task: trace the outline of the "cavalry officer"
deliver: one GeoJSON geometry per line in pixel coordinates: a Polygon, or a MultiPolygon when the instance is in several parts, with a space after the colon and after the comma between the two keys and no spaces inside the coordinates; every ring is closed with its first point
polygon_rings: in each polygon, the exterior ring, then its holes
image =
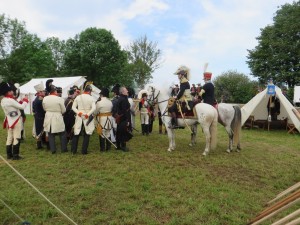
{"type": "Polygon", "coordinates": [[[97,133],[99,134],[100,150],[101,151],[110,150],[111,148],[111,142],[110,132],[112,128],[112,109],[113,105],[111,101],[111,100],[108,99],[109,95],[109,90],[106,88],[102,88],[100,94],[101,100],[96,103],[96,108],[95,112],[96,116],[96,123],[97,133]]]}
{"type": "Polygon", "coordinates": [[[141,123],[142,132],[143,136],[144,134],[148,135],[149,133],[149,117],[150,108],[149,104],[147,100],[147,93],[142,93],[141,99],[139,103],[139,107],[141,123]]]}
{"type": "Polygon", "coordinates": [[[32,104],[32,107],[34,115],[35,136],[35,137],[37,140],[37,149],[41,149],[43,148],[42,143],[42,137],[44,133],[43,125],[44,123],[45,115],[45,111],[42,104],[44,98],[46,93],[43,83],[42,82],[39,84],[34,86],[35,89],[37,93],[36,92],[36,97],[32,104]]]}
{"type": "Polygon", "coordinates": [[[59,133],[61,144],[61,152],[67,152],[67,142],[65,130],[65,126],[63,118],[63,115],[66,111],[63,98],[58,96],[56,88],[54,85],[51,85],[49,89],[49,95],[45,97],[44,98],[42,103],[43,107],[46,112],[44,122],[44,131],[49,133],[48,134],[49,144],[52,154],[56,154],[55,135],[59,133]]]}
{"type": "Polygon", "coordinates": [[[24,110],[28,103],[28,99],[27,96],[23,99],[22,103],[17,102],[14,98],[13,94],[14,86],[11,84],[4,82],[0,83],[0,95],[4,96],[1,101],[1,105],[3,109],[5,116],[3,127],[7,129],[6,151],[7,155],[7,159],[12,159],[16,160],[23,159],[19,155],[20,148],[20,144],[22,125],[22,121],[21,114],[20,110],[24,110]]]}
{"type": "Polygon", "coordinates": [[[87,154],[88,152],[89,140],[93,132],[95,127],[93,122],[90,122],[89,120],[96,108],[94,100],[92,96],[91,97],[92,87],[89,85],[85,85],[84,92],[80,95],[77,96],[74,101],[72,107],[72,109],[75,113],[77,115],[75,120],[74,129],[74,135],[72,139],[72,145],[71,150],[73,154],[77,153],[78,142],[79,140],[79,136],[82,130],[84,136],[83,140],[81,153],[83,154],[87,154]],[[89,122],[88,124],[86,123],[89,122]]]}
{"type": "Polygon", "coordinates": [[[210,105],[214,106],[216,104],[214,94],[214,86],[212,82],[211,81],[212,73],[210,72],[204,72],[204,75],[203,73],[205,83],[202,88],[199,95],[202,97],[204,103],[210,104],[210,105]]]}
{"type": "Polygon", "coordinates": [[[189,70],[190,69],[185,66],[182,66],[178,68],[174,74],[177,75],[180,82],[180,86],[178,94],[174,97],[175,99],[174,104],[169,108],[169,112],[170,112],[172,117],[170,129],[178,128],[176,115],[177,111],[177,107],[176,100],[178,100],[181,102],[185,102],[188,108],[191,108],[192,101],[192,97],[190,93],[190,86],[189,81],[190,77],[189,70]]]}

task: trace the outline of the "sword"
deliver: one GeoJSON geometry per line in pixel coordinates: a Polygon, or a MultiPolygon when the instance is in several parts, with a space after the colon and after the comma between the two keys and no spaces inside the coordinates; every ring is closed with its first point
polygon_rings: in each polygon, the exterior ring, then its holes
{"type": "Polygon", "coordinates": [[[102,133],[101,136],[103,137],[107,140],[117,149],[117,146],[108,138],[102,133]]]}

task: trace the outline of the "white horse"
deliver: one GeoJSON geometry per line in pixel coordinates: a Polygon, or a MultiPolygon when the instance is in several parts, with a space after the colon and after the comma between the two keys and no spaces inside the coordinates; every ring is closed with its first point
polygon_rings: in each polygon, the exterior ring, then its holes
{"type": "MultiPolygon", "coordinates": [[[[195,139],[197,131],[197,124],[200,124],[204,133],[206,140],[206,145],[204,150],[203,155],[207,155],[211,149],[215,149],[217,144],[217,133],[218,113],[216,109],[212,106],[208,104],[204,103],[200,103],[195,106],[195,110],[198,118],[190,118],[182,119],[178,118],[177,122],[179,126],[187,126],[191,127],[192,135],[192,141],[190,145],[195,145],[195,139]]],[[[176,146],[175,143],[175,134],[174,129],[170,129],[169,127],[171,124],[171,117],[166,115],[169,113],[167,107],[169,98],[171,93],[171,89],[158,89],[153,86],[149,86],[148,89],[149,96],[148,97],[149,100],[157,103],[160,110],[162,114],[162,120],[167,130],[169,141],[169,146],[168,151],[174,151],[176,146]]]]}
{"type": "MultiPolygon", "coordinates": [[[[190,126],[192,132],[191,137],[191,141],[190,146],[196,145],[195,144],[197,132],[197,125],[199,122],[201,126],[206,137],[206,148],[202,155],[206,155],[209,151],[209,148],[214,149],[216,146],[216,130],[214,122],[212,119],[212,115],[214,119],[215,108],[207,104],[201,103],[195,105],[196,115],[197,113],[197,119],[177,119],[179,126],[190,126]],[[210,132],[210,127],[213,134],[210,132]]],[[[241,128],[241,111],[239,106],[224,103],[220,103],[217,108],[218,122],[224,126],[228,134],[229,140],[228,149],[226,150],[229,154],[233,149],[233,144],[237,145],[236,151],[241,150],[240,144],[241,128]]],[[[163,115],[161,120],[164,122],[167,129],[169,140],[169,146],[168,151],[171,151],[175,149],[175,133],[173,129],[169,129],[171,122],[171,118],[167,114],[167,102],[170,96],[171,90],[159,90],[152,86],[148,86],[148,92],[152,101],[156,101],[163,115]]]]}
{"type": "Polygon", "coordinates": [[[223,125],[225,128],[228,134],[229,138],[229,143],[227,151],[229,153],[234,150],[233,149],[233,143],[237,144],[237,151],[241,150],[240,144],[241,128],[241,111],[240,106],[223,103],[219,103],[217,109],[218,109],[219,119],[219,123],[223,125]]]}

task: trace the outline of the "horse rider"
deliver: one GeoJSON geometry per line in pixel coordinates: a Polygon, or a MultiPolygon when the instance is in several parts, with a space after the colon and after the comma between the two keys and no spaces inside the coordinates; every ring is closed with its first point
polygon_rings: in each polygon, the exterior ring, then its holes
{"type": "Polygon", "coordinates": [[[19,155],[20,148],[20,144],[22,125],[22,119],[20,110],[24,110],[28,103],[28,98],[26,95],[22,102],[19,102],[14,99],[13,92],[15,88],[13,84],[6,83],[5,81],[0,84],[0,96],[4,96],[1,102],[1,106],[4,112],[5,117],[3,127],[7,129],[6,150],[7,155],[7,159],[11,159],[16,160],[23,159],[19,155]]]}
{"type": "Polygon", "coordinates": [[[203,79],[205,83],[202,88],[200,92],[199,96],[201,96],[203,100],[203,102],[209,104],[213,106],[216,104],[214,93],[214,86],[212,82],[211,83],[212,73],[210,72],[204,72],[203,77],[203,79]]]}
{"type": "Polygon", "coordinates": [[[82,94],[77,96],[74,101],[72,107],[72,109],[77,116],[76,117],[74,127],[74,135],[72,139],[71,153],[76,154],[79,140],[79,136],[82,131],[83,133],[83,139],[81,153],[84,155],[88,153],[89,140],[95,128],[94,124],[93,122],[87,123],[94,112],[96,108],[94,100],[92,96],[91,95],[92,89],[91,85],[86,82],[83,89],[84,91],[82,94]]]}
{"type": "Polygon", "coordinates": [[[173,104],[169,109],[169,111],[171,114],[172,119],[171,122],[171,126],[168,128],[175,129],[173,128],[178,128],[177,120],[177,116],[176,115],[178,110],[177,107],[177,101],[175,100],[179,100],[179,102],[185,102],[188,109],[190,110],[192,106],[192,97],[190,93],[190,86],[189,81],[190,77],[189,70],[190,69],[185,66],[182,66],[178,68],[174,74],[177,75],[180,82],[180,86],[178,94],[174,97],[175,99],[174,103],[173,104]]]}
{"type": "Polygon", "coordinates": [[[59,133],[61,144],[61,152],[67,152],[67,141],[63,116],[66,110],[64,103],[64,99],[63,98],[58,96],[56,87],[54,85],[50,85],[49,91],[50,91],[49,95],[44,97],[43,102],[42,101],[43,108],[46,112],[43,126],[45,132],[48,132],[48,136],[50,149],[53,155],[54,154],[56,153],[55,135],[59,133]]]}
{"type": "Polygon", "coordinates": [[[43,136],[45,136],[44,134],[44,130],[43,126],[45,117],[45,110],[43,109],[43,105],[42,105],[44,97],[45,97],[46,91],[44,87],[43,82],[41,82],[41,83],[34,86],[34,88],[36,91],[36,97],[33,102],[32,105],[32,107],[34,115],[34,122],[35,132],[35,136],[37,140],[37,149],[41,149],[43,148],[42,143],[43,136]]]}
{"type": "Polygon", "coordinates": [[[100,150],[101,152],[106,150],[107,151],[111,149],[111,136],[110,132],[112,128],[112,111],[113,105],[110,99],[109,98],[109,90],[106,88],[102,88],[100,94],[101,100],[96,103],[96,108],[95,112],[96,116],[96,125],[98,136],[99,134],[100,150]]]}

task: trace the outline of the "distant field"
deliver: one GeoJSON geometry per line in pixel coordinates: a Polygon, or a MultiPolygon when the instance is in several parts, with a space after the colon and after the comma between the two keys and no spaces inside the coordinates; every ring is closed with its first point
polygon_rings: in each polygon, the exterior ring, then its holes
{"type": "MultiPolygon", "coordinates": [[[[278,194],[300,180],[300,138],[298,134],[290,135],[285,131],[243,130],[242,137],[242,152],[229,154],[225,152],[228,140],[224,127],[218,126],[218,147],[206,157],[202,156],[205,144],[203,135],[199,127],[197,146],[193,147],[188,146],[190,135],[188,129],[176,131],[177,150],[171,153],[167,152],[168,144],[167,136],[158,134],[158,121],[155,121],[153,133],[146,137],[134,131],[134,137],[128,144],[130,151],[126,153],[114,150],[100,154],[98,138],[96,134],[92,136],[88,155],[84,156],[80,154],[73,156],[69,153],[60,153],[53,155],[47,150],[36,150],[35,141],[31,136],[32,116],[28,116],[26,123],[26,140],[21,146],[21,155],[26,159],[19,161],[8,161],[15,168],[67,215],[80,225],[118,224],[147,225],[164,224],[173,225],[177,224],[234,225],[245,224],[262,210],[267,202],[272,199],[278,194]]],[[[15,173],[1,160],[0,165],[0,175],[2,179],[0,183],[0,198],[4,201],[21,217],[32,224],[55,225],[72,224],[15,173]]],[[[0,202],[0,225],[20,224],[18,218],[0,202]]],[[[6,158],[5,149],[6,130],[0,129],[0,154],[6,158]]],[[[0,120],[3,121],[3,113],[1,109],[0,120]]],[[[270,219],[264,224],[271,224],[270,219]]],[[[139,125],[139,117],[135,122],[139,125]]],[[[59,138],[55,141],[59,144],[59,138]]],[[[296,205],[292,210],[300,206],[296,205]]]]}

